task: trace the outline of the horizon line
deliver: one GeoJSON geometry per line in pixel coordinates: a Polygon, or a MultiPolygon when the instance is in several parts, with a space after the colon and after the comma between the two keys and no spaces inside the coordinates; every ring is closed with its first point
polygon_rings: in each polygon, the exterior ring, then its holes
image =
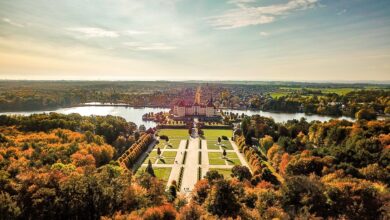
{"type": "Polygon", "coordinates": [[[257,83],[308,83],[323,84],[327,83],[336,84],[367,84],[382,85],[386,85],[386,86],[390,85],[390,80],[378,81],[380,80],[303,80],[299,81],[289,80],[235,80],[231,79],[225,80],[219,80],[213,79],[207,80],[187,79],[189,80],[177,79],[164,80],[158,79],[143,79],[145,80],[136,79],[132,80],[128,79],[119,80],[121,79],[108,80],[110,79],[94,79],[92,80],[86,79],[30,79],[0,79],[0,82],[5,81],[33,81],[37,82],[41,81],[54,82],[184,82],[182,83],[190,82],[196,82],[207,83],[209,82],[218,84],[231,83],[237,82],[246,83],[252,83],[250,84],[257,83]]]}

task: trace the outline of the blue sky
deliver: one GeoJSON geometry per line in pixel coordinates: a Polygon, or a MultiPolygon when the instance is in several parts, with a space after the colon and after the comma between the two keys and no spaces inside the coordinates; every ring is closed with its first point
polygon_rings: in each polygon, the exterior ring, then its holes
{"type": "Polygon", "coordinates": [[[390,1],[386,0],[144,0],[66,0],[59,1],[46,0],[0,0],[0,79],[76,79],[99,80],[183,80],[190,79],[213,80],[289,80],[300,81],[323,80],[390,80],[390,1]]]}

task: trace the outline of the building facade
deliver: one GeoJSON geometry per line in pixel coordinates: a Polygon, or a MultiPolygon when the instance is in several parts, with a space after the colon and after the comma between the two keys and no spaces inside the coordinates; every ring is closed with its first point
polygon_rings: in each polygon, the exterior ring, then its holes
{"type": "Polygon", "coordinates": [[[200,116],[210,117],[214,117],[219,115],[218,112],[211,99],[206,103],[208,104],[201,104],[197,102],[196,102],[192,104],[186,104],[183,100],[176,103],[173,107],[173,115],[176,117],[200,116]]]}

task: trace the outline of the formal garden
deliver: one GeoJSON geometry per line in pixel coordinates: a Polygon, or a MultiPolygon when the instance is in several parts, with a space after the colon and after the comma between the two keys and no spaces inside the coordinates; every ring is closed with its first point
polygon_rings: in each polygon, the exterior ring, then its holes
{"type": "Polygon", "coordinates": [[[187,181],[186,178],[193,178],[196,180],[203,177],[208,170],[216,170],[227,178],[230,178],[231,168],[235,165],[243,165],[243,162],[238,155],[231,142],[232,130],[214,129],[202,129],[202,135],[196,138],[190,138],[188,129],[162,129],[158,131],[159,139],[155,146],[148,154],[141,167],[138,169],[137,174],[140,175],[144,172],[148,172],[151,166],[155,176],[164,181],[169,185],[169,181],[176,180],[180,185],[184,179],[184,185],[187,181]],[[196,167],[196,171],[192,170],[196,167]]]}

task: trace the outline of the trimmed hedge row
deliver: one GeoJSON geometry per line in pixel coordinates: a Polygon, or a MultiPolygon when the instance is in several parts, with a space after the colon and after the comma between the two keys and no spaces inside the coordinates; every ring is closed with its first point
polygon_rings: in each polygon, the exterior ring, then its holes
{"type": "Polygon", "coordinates": [[[139,157],[148,147],[152,142],[154,139],[152,134],[149,134],[145,133],[139,138],[137,142],[136,142],[118,158],[119,165],[120,164],[128,168],[131,168],[135,162],[136,162],[139,157]]]}
{"type": "Polygon", "coordinates": [[[187,151],[185,151],[183,156],[182,163],[184,165],[186,161],[187,151]]]}
{"type": "Polygon", "coordinates": [[[180,170],[178,182],[178,186],[177,184],[179,190],[180,190],[182,182],[184,171],[184,167],[181,167],[180,170]]]}

